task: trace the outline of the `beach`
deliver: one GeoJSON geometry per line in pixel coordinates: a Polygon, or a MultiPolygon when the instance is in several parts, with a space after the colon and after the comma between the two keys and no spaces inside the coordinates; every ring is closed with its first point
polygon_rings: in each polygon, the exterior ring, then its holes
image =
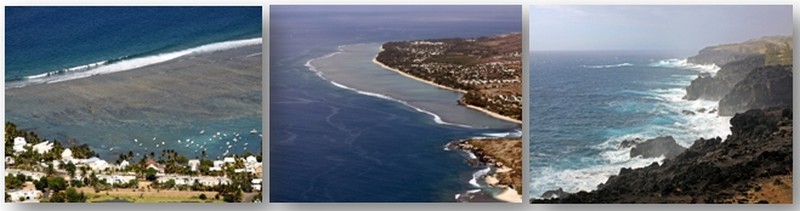
{"type": "MultiPolygon", "coordinates": [[[[466,94],[468,91],[460,89],[449,87],[432,82],[415,76],[399,70],[395,68],[390,67],[382,63],[377,60],[377,54],[376,57],[372,59],[372,62],[378,65],[384,69],[394,72],[406,77],[443,89],[458,92],[464,94],[466,94]]],[[[522,124],[522,121],[490,111],[486,109],[471,105],[467,104],[464,106],[481,112],[498,119],[519,124],[522,124]]],[[[381,45],[379,53],[385,50],[382,45],[381,45]]]]}
{"type": "MultiPolygon", "coordinates": [[[[443,89],[453,91],[461,93],[467,93],[467,91],[453,88],[445,86],[429,81],[423,79],[409,74],[391,67],[387,66],[373,58],[372,62],[383,68],[399,74],[406,77],[443,89]]],[[[495,118],[515,123],[522,124],[522,121],[505,116],[485,109],[483,108],[471,105],[465,105],[466,107],[482,112],[491,116],[495,118]]],[[[380,49],[383,51],[383,48],[380,49]]]]}
{"type": "MultiPolygon", "coordinates": [[[[29,85],[21,88],[6,88],[6,120],[14,122],[22,128],[35,130],[45,137],[51,137],[69,144],[87,143],[103,157],[112,156],[121,151],[131,151],[144,153],[169,148],[191,156],[199,156],[198,147],[186,145],[151,146],[156,143],[166,141],[172,144],[176,140],[199,139],[201,130],[246,134],[251,129],[261,130],[261,75],[261,44],[225,50],[192,54],[164,62],[129,70],[54,83],[29,85]],[[143,146],[131,141],[137,138],[149,142],[143,146]]],[[[260,137],[247,135],[247,141],[253,142],[248,151],[260,152],[260,137]]],[[[209,155],[220,156],[214,150],[209,150],[209,155]]],[[[223,145],[218,143],[207,143],[214,147],[223,145]]],[[[242,150],[240,145],[235,151],[242,150]]]]}

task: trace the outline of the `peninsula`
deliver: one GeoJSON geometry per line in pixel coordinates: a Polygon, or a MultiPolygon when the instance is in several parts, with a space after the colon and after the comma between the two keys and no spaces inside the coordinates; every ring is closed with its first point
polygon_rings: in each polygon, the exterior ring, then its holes
{"type": "Polygon", "coordinates": [[[402,75],[431,84],[438,87],[464,93],[463,97],[457,103],[487,113],[497,118],[521,124],[522,114],[522,75],[521,48],[522,44],[521,33],[511,33],[493,36],[474,38],[455,38],[389,42],[382,45],[382,51],[375,57],[374,62],[387,69],[397,72],[402,75]]]}

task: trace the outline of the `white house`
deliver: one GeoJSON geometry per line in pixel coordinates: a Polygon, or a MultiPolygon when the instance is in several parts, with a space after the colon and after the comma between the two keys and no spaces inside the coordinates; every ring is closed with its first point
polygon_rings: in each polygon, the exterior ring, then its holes
{"type": "Polygon", "coordinates": [[[110,185],[121,184],[128,183],[132,180],[136,179],[136,177],[132,175],[97,175],[98,179],[100,180],[104,180],[110,185]]]}
{"type": "Polygon", "coordinates": [[[189,165],[192,172],[194,172],[198,171],[200,163],[200,161],[196,159],[193,159],[188,161],[188,165],[189,165]]]}
{"type": "Polygon", "coordinates": [[[53,149],[53,143],[49,141],[45,141],[35,145],[32,147],[33,151],[37,152],[39,154],[44,154],[48,152],[53,149]]]}
{"type": "Polygon", "coordinates": [[[245,165],[245,171],[249,173],[253,173],[257,171],[255,170],[263,164],[259,162],[258,162],[256,158],[253,156],[249,156],[244,160],[246,160],[245,165]]]}
{"type": "Polygon", "coordinates": [[[23,137],[16,137],[14,138],[14,142],[13,151],[16,153],[21,153],[26,151],[27,150],[23,147],[26,145],[27,145],[26,139],[23,137]]]}
{"type": "Polygon", "coordinates": [[[72,160],[73,160],[73,154],[71,150],[72,149],[66,148],[68,149],[64,149],[64,150],[61,154],[62,159],[64,162],[68,162],[72,160]]]}
{"type": "Polygon", "coordinates": [[[230,184],[230,179],[229,179],[225,177],[215,177],[205,176],[198,179],[197,178],[198,183],[199,183],[204,186],[211,187],[219,185],[228,184],[230,184]]]}
{"type": "Polygon", "coordinates": [[[213,162],[213,166],[208,169],[211,171],[222,171],[222,167],[223,167],[225,163],[224,161],[216,160],[213,162]]]}
{"type": "Polygon", "coordinates": [[[262,179],[252,179],[251,181],[251,185],[255,190],[260,191],[261,191],[262,181],[262,179]]]}
{"type": "Polygon", "coordinates": [[[236,162],[234,157],[226,157],[223,159],[224,163],[228,164],[229,163],[234,163],[236,162]]]}
{"type": "Polygon", "coordinates": [[[6,166],[7,165],[13,165],[15,162],[14,158],[10,156],[6,156],[5,159],[6,166]]]}
{"type": "Polygon", "coordinates": [[[19,190],[6,192],[10,195],[11,202],[35,201],[39,199],[43,195],[41,191],[35,189],[35,187],[32,182],[26,182],[23,188],[19,190]],[[20,199],[24,200],[20,201],[20,199]]]}
{"type": "Polygon", "coordinates": [[[104,160],[100,159],[96,157],[93,157],[84,161],[93,171],[100,171],[105,170],[110,167],[108,163],[104,160]]]}
{"type": "Polygon", "coordinates": [[[123,160],[117,167],[118,170],[123,170],[130,166],[130,164],[127,160],[123,160]]]}

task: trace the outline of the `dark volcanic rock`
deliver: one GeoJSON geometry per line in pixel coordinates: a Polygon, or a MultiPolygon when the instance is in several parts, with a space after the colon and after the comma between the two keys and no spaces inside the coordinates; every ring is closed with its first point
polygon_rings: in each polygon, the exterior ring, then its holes
{"type": "Polygon", "coordinates": [[[690,85],[686,89],[687,93],[684,97],[684,99],[691,100],[703,99],[712,100],[718,100],[725,96],[733,88],[735,84],[742,80],[748,73],[757,68],[764,65],[765,59],[764,55],[754,55],[743,59],[731,62],[721,66],[720,69],[714,77],[707,74],[702,74],[692,81],[690,85]]]}
{"type": "Polygon", "coordinates": [[[673,158],[687,149],[679,145],[678,145],[672,136],[667,136],[665,137],[660,137],[648,140],[637,144],[631,149],[630,153],[630,157],[635,157],[640,155],[645,158],[651,158],[658,157],[664,155],[668,159],[673,158]]]}
{"type": "Polygon", "coordinates": [[[556,190],[551,190],[544,192],[541,196],[541,198],[546,199],[555,199],[564,198],[568,197],[571,193],[566,192],[561,188],[560,188],[556,190]]]}
{"type": "Polygon", "coordinates": [[[788,108],[755,109],[735,115],[730,121],[732,134],[723,141],[719,138],[697,140],[689,149],[672,159],[665,160],[661,166],[656,164],[636,169],[622,169],[618,175],[611,177],[594,191],[588,192],[583,191],[559,199],[532,199],[531,203],[749,203],[771,203],[776,199],[760,194],[758,200],[745,198],[754,191],[763,191],[762,186],[769,184],[786,185],[777,178],[792,178],[792,111],[788,108]]]}
{"type": "Polygon", "coordinates": [[[695,115],[696,113],[692,111],[688,110],[682,110],[682,113],[685,115],[695,115]]]}
{"type": "Polygon", "coordinates": [[[633,140],[623,140],[618,148],[619,149],[628,148],[632,147],[641,142],[641,140],[640,138],[636,138],[633,140]]]}
{"type": "Polygon", "coordinates": [[[745,78],[735,85],[733,89],[719,101],[719,115],[724,116],[729,116],[751,109],[758,109],[776,106],[783,106],[792,107],[792,65],[780,65],[778,66],[768,66],[757,68],[750,72],[745,78]]]}

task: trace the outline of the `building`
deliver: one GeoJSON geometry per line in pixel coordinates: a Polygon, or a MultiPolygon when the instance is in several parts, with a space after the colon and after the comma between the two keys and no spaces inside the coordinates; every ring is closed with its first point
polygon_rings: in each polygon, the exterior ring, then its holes
{"type": "MultiPolygon", "coordinates": [[[[61,155],[63,163],[64,162],[69,162],[73,160],[73,154],[71,150],[72,149],[67,148],[66,150],[65,148],[61,155]]],[[[73,163],[75,163],[74,161],[73,163]]]]}
{"type": "Polygon", "coordinates": [[[198,183],[204,186],[211,187],[219,185],[225,185],[230,184],[230,179],[229,179],[225,177],[218,177],[205,176],[197,178],[198,183]]]}
{"type": "Polygon", "coordinates": [[[94,171],[102,171],[107,169],[111,166],[104,160],[100,159],[96,157],[91,157],[93,158],[87,159],[83,162],[90,168],[94,171]]]}
{"type": "Polygon", "coordinates": [[[127,160],[123,160],[117,167],[117,170],[123,170],[130,166],[130,164],[127,160]]]}
{"type": "Polygon", "coordinates": [[[97,175],[98,180],[105,180],[109,185],[124,184],[136,179],[136,177],[132,175],[97,175]]]}
{"type": "Polygon", "coordinates": [[[253,188],[254,189],[258,191],[261,191],[262,183],[262,179],[252,179],[251,181],[251,185],[253,188]]]}
{"type": "Polygon", "coordinates": [[[228,164],[231,163],[236,163],[236,161],[234,157],[226,157],[223,159],[224,163],[228,164]]]}
{"type": "Polygon", "coordinates": [[[24,148],[27,144],[26,139],[23,137],[16,137],[14,138],[14,142],[13,151],[16,153],[21,153],[26,151],[26,149],[24,148]]]}
{"type": "Polygon", "coordinates": [[[53,142],[47,141],[34,145],[32,148],[33,150],[39,154],[44,154],[48,152],[53,149],[53,142]]]}
{"type": "Polygon", "coordinates": [[[222,171],[223,167],[225,164],[225,162],[220,160],[217,160],[213,161],[213,166],[208,169],[211,171],[222,171]]]}
{"type": "Polygon", "coordinates": [[[12,202],[38,202],[38,199],[42,197],[42,192],[36,189],[34,184],[31,182],[26,182],[23,186],[23,188],[19,190],[6,192],[8,193],[10,197],[9,197],[12,202]]]}
{"type": "Polygon", "coordinates": [[[197,172],[199,170],[200,162],[199,160],[195,159],[187,161],[189,166],[190,166],[190,170],[193,172],[197,172]]]}

